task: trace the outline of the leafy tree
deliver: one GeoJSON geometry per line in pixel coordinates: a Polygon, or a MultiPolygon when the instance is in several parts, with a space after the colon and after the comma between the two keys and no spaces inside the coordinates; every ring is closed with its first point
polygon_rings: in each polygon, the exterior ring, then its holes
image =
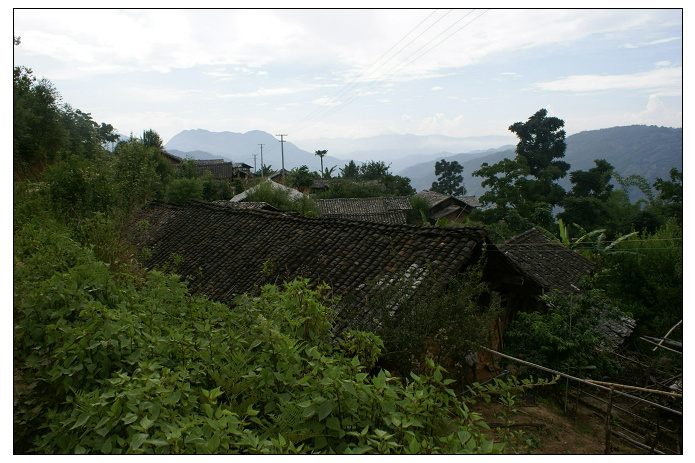
{"type": "Polygon", "coordinates": [[[61,97],[51,82],[45,79],[38,80],[29,68],[21,67],[14,67],[13,74],[13,152],[15,177],[37,177],[45,166],[56,161],[61,150],[65,148],[68,142],[68,133],[61,121],[62,117],[60,109],[61,97]]]}
{"type": "Polygon", "coordinates": [[[509,130],[517,135],[520,140],[516,148],[516,154],[525,158],[531,175],[538,180],[556,180],[565,176],[570,166],[567,162],[558,160],[565,156],[566,145],[565,140],[564,121],[555,117],[547,117],[547,109],[540,109],[525,122],[516,122],[510,126],[509,130]]]}
{"type": "Polygon", "coordinates": [[[411,186],[409,178],[396,175],[387,174],[382,180],[386,188],[387,195],[398,196],[411,196],[416,194],[416,190],[411,186]]]}
{"type": "Polygon", "coordinates": [[[151,129],[143,132],[142,141],[145,147],[152,147],[162,149],[163,147],[163,141],[157,132],[151,129]]]}
{"type": "Polygon", "coordinates": [[[343,178],[332,182],[330,187],[328,190],[315,194],[316,198],[322,199],[343,198],[356,198],[377,197],[384,196],[385,192],[381,186],[354,181],[343,178]]]}
{"type": "Polygon", "coordinates": [[[44,175],[48,199],[55,210],[64,220],[78,223],[96,212],[113,213],[112,208],[116,202],[117,192],[112,182],[113,174],[110,159],[102,157],[95,160],[90,160],[73,155],[60,163],[49,167],[45,170],[44,175]]]}
{"type": "Polygon", "coordinates": [[[173,174],[173,169],[167,160],[162,156],[159,148],[146,146],[142,140],[132,138],[128,140],[119,142],[114,151],[115,159],[115,166],[113,179],[120,202],[120,208],[127,214],[139,207],[154,199],[163,199],[168,181],[173,174]]]}
{"type": "Polygon", "coordinates": [[[267,177],[274,173],[274,171],[271,165],[263,165],[260,170],[260,175],[264,176],[262,177],[267,177]]]}
{"type": "Polygon", "coordinates": [[[334,166],[329,169],[327,166],[323,171],[322,174],[322,178],[326,178],[329,179],[333,176],[332,175],[336,168],[336,166],[334,166]]]}
{"type": "Polygon", "coordinates": [[[667,218],[673,218],[682,223],[683,213],[683,174],[673,167],[670,171],[670,181],[666,181],[658,177],[652,186],[659,192],[656,199],[659,203],[660,208],[667,218]]]}
{"type": "Polygon", "coordinates": [[[323,158],[327,153],[328,150],[316,150],[315,153],[315,155],[320,157],[321,163],[321,167],[320,171],[323,175],[324,169],[323,162],[323,158]]]}
{"type": "Polygon", "coordinates": [[[292,169],[288,181],[289,185],[295,188],[302,190],[308,189],[313,183],[314,179],[319,178],[319,174],[315,172],[310,172],[307,166],[304,165],[300,167],[292,169]]]}
{"type": "Polygon", "coordinates": [[[566,220],[571,220],[586,229],[600,228],[605,223],[607,218],[614,213],[608,207],[608,200],[613,189],[611,182],[614,170],[612,165],[604,160],[600,159],[594,161],[596,166],[586,171],[577,170],[570,173],[570,182],[574,185],[563,201],[564,211],[558,216],[566,220]]]}
{"type": "Polygon", "coordinates": [[[102,123],[101,126],[92,119],[91,114],[82,112],[78,109],[74,109],[66,103],[61,110],[61,122],[66,129],[68,134],[68,141],[64,150],[69,153],[82,157],[93,158],[105,152],[105,143],[114,142],[118,139],[118,134],[114,133],[114,129],[111,125],[102,123]]]}
{"type": "Polygon", "coordinates": [[[604,257],[605,273],[600,281],[601,286],[614,301],[619,304],[622,310],[631,314],[637,322],[636,334],[661,337],[683,317],[683,228],[676,220],[671,220],[661,227],[655,233],[642,232],[638,235],[622,241],[614,247],[615,252],[604,257]]]}
{"type": "Polygon", "coordinates": [[[203,183],[197,178],[178,178],[173,180],[167,185],[164,197],[165,201],[177,204],[186,204],[191,198],[202,199],[203,195],[203,183]]]}
{"type": "Polygon", "coordinates": [[[508,129],[518,135],[519,141],[516,148],[516,156],[514,160],[505,159],[493,165],[484,164],[472,175],[485,178],[481,185],[490,189],[480,199],[486,205],[495,204],[496,210],[489,209],[474,216],[474,220],[483,220],[490,225],[495,221],[522,219],[546,228],[553,228],[552,207],[561,204],[566,192],[556,181],[566,175],[569,164],[560,160],[564,155],[566,146],[565,141],[564,121],[554,117],[547,117],[547,110],[541,109],[529,118],[527,122],[517,122],[508,129]]]}
{"type": "Polygon", "coordinates": [[[386,165],[383,161],[369,161],[359,166],[359,173],[358,177],[362,180],[381,180],[385,176],[389,174],[389,170],[390,166],[386,165]]]}
{"type": "Polygon", "coordinates": [[[504,352],[517,357],[522,356],[526,361],[564,372],[592,366],[597,368],[583,371],[584,376],[600,379],[617,372],[619,367],[611,350],[614,346],[606,331],[604,320],[618,320],[625,315],[599,292],[589,286],[584,286],[582,295],[569,298],[556,294],[544,296],[548,308],[546,312],[519,313],[505,334],[505,345],[504,352]]]}
{"type": "Polygon", "coordinates": [[[353,160],[352,160],[343,167],[340,171],[342,178],[357,178],[360,172],[359,168],[353,160]]]}
{"type": "Polygon", "coordinates": [[[443,159],[435,163],[435,174],[438,178],[438,182],[433,182],[431,189],[437,192],[449,195],[462,196],[466,194],[466,190],[463,181],[463,177],[461,174],[463,171],[463,167],[456,161],[448,162],[443,159]]]}

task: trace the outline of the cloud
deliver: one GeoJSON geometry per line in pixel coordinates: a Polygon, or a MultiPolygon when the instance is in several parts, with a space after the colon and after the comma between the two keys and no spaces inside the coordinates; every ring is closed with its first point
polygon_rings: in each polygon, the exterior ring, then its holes
{"type": "Polygon", "coordinates": [[[431,88],[431,91],[436,91],[443,90],[443,87],[439,86],[436,86],[431,88]]]}
{"type": "Polygon", "coordinates": [[[614,90],[656,89],[660,88],[671,92],[682,87],[682,67],[674,67],[672,68],[664,68],[631,74],[613,75],[578,75],[566,77],[554,81],[542,82],[535,84],[535,89],[550,91],[575,92],[579,93],[614,90]]]}
{"type": "Polygon", "coordinates": [[[463,126],[464,120],[463,116],[458,116],[451,119],[447,118],[444,113],[436,113],[435,115],[422,119],[419,124],[416,131],[416,135],[422,135],[439,134],[451,136],[460,136],[463,126]]]}

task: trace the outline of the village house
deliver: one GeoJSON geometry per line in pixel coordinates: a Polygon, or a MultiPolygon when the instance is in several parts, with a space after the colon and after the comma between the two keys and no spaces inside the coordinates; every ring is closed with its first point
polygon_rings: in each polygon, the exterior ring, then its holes
{"type": "MultiPolygon", "coordinates": [[[[577,297],[581,295],[582,279],[594,271],[594,263],[534,228],[533,228],[496,245],[492,244],[487,247],[487,265],[484,278],[491,284],[491,289],[500,293],[503,312],[499,320],[498,332],[501,345],[501,336],[506,330],[518,311],[544,313],[547,307],[541,296],[556,292],[567,298],[577,297]]],[[[624,317],[618,320],[602,318],[599,329],[618,345],[635,329],[634,320],[624,317]]]]}
{"type": "MultiPolygon", "coordinates": [[[[503,312],[492,329],[493,347],[499,349],[509,323],[518,311],[544,310],[541,296],[555,290],[567,295],[579,293],[580,278],[591,273],[593,264],[578,254],[552,241],[536,230],[530,230],[498,245],[491,243],[483,226],[429,227],[361,220],[325,215],[317,218],[276,211],[258,204],[240,207],[243,202],[218,204],[192,200],[183,206],[154,201],[142,210],[136,222],[147,220],[148,227],[133,227],[133,242],[139,247],[148,249],[150,257],[145,263],[148,267],[165,266],[174,254],[182,258],[175,271],[187,278],[192,292],[228,304],[237,296],[244,293],[256,294],[264,284],[277,284],[301,276],[309,279],[312,284],[327,283],[335,295],[342,297],[335,329],[336,335],[346,329],[367,329],[379,326],[381,314],[375,312],[368,302],[379,286],[369,283],[390,281],[405,272],[415,276],[412,291],[428,291],[418,284],[429,273],[439,281],[448,282],[485,256],[483,280],[499,295],[503,312]]],[[[477,360],[479,369],[494,370],[493,360],[483,353],[477,360]]]]}
{"type": "Polygon", "coordinates": [[[198,160],[196,161],[198,172],[198,176],[202,176],[207,172],[211,172],[213,179],[218,180],[230,181],[237,178],[244,180],[249,178],[251,174],[251,166],[244,163],[227,162],[223,160],[198,160]]]}
{"type": "Polygon", "coordinates": [[[369,283],[409,269],[430,270],[439,278],[448,281],[478,259],[487,240],[486,231],[480,227],[424,227],[361,221],[328,217],[316,218],[258,209],[239,209],[192,199],[188,204],[181,206],[155,201],[142,210],[137,221],[148,220],[146,230],[135,226],[133,240],[139,247],[148,249],[151,256],[145,263],[149,267],[166,265],[173,253],[183,258],[175,272],[188,277],[192,291],[225,303],[231,303],[235,296],[245,293],[255,293],[262,285],[290,280],[300,276],[307,278],[315,285],[325,281],[336,295],[345,297],[345,303],[339,308],[336,332],[352,327],[373,326],[378,322],[377,315],[369,311],[367,302],[371,291],[369,283]]]}
{"type": "Polygon", "coordinates": [[[427,215],[427,219],[433,224],[439,220],[445,218],[449,221],[460,223],[465,221],[472,211],[481,205],[474,196],[452,196],[429,190],[422,190],[414,196],[424,198],[429,203],[430,209],[427,215]]]}

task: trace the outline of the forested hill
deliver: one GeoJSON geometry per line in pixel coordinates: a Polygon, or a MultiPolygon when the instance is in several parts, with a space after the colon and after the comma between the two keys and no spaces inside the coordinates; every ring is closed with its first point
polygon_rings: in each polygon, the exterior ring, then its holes
{"type": "MultiPolygon", "coordinates": [[[[570,171],[587,170],[594,167],[594,159],[604,159],[614,166],[617,173],[623,176],[637,174],[645,177],[650,184],[657,178],[668,179],[670,168],[675,167],[681,172],[683,167],[683,129],[652,126],[636,125],[634,126],[616,127],[582,132],[566,137],[567,146],[565,159],[571,166],[570,171]]],[[[445,159],[450,162],[456,160],[464,167],[464,182],[469,194],[479,195],[484,191],[480,188],[481,178],[472,176],[473,172],[479,169],[480,165],[485,162],[491,165],[505,158],[513,159],[516,155],[512,149],[472,159],[466,154],[459,154],[445,159]]],[[[429,188],[436,179],[434,172],[435,159],[428,162],[409,167],[397,174],[411,179],[411,185],[418,191],[429,188]]],[[[566,177],[559,182],[566,190],[570,187],[569,177],[566,177]]]]}

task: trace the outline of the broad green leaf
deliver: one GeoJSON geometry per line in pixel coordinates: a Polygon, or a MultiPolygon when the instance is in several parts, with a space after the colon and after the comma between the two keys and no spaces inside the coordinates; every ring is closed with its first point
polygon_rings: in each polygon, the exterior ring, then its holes
{"type": "Polygon", "coordinates": [[[321,421],[329,415],[333,409],[334,405],[332,400],[327,400],[321,404],[319,408],[318,415],[319,421],[321,421]]]}
{"type": "Polygon", "coordinates": [[[338,418],[334,416],[330,416],[326,421],[326,427],[329,429],[337,431],[341,429],[340,422],[338,418]]]}
{"type": "Polygon", "coordinates": [[[137,450],[147,438],[149,434],[141,433],[136,433],[131,437],[130,442],[130,446],[133,450],[137,450]]]}

